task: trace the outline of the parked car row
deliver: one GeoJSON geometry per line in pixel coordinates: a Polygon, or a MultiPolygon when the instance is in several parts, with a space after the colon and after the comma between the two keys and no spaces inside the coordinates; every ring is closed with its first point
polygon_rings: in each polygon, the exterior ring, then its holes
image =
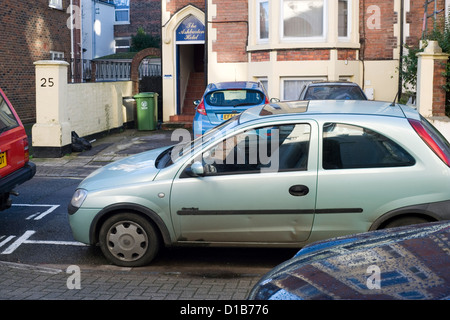
{"type": "MultiPolygon", "coordinates": [[[[194,101],[196,111],[193,122],[194,137],[197,138],[212,128],[249,108],[269,103],[269,97],[264,87],[260,82],[248,81],[232,81],[226,82],[212,83],[208,85],[201,99],[194,101]]],[[[300,94],[298,100],[368,100],[361,88],[355,83],[344,81],[316,81],[305,85],[300,94]]],[[[279,102],[279,99],[273,98],[270,102],[279,102]]]]}
{"type": "Polygon", "coordinates": [[[346,100],[311,100],[265,104],[248,109],[207,132],[199,138],[188,143],[149,151],[108,165],[96,171],[80,183],[69,206],[69,219],[75,239],[87,244],[99,244],[104,254],[112,263],[123,266],[142,266],[151,262],[162,246],[185,245],[214,245],[290,247],[299,248],[314,242],[334,237],[399,226],[450,219],[450,145],[428,121],[410,107],[386,102],[346,100]]]}

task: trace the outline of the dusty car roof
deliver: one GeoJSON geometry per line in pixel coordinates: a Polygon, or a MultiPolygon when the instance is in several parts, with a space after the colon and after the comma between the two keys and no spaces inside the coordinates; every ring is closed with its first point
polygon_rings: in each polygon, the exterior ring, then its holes
{"type": "Polygon", "coordinates": [[[223,82],[213,83],[208,84],[207,89],[207,91],[219,90],[234,89],[261,89],[261,87],[260,83],[253,81],[231,81],[227,82],[223,82]]]}
{"type": "Polygon", "coordinates": [[[345,81],[317,81],[309,84],[309,86],[322,86],[333,85],[337,85],[358,86],[356,83],[345,81]]]}
{"type": "Polygon", "coordinates": [[[397,104],[393,104],[389,102],[354,100],[311,100],[307,101],[291,101],[268,104],[248,109],[240,116],[240,123],[270,116],[281,116],[291,114],[303,115],[308,116],[316,114],[342,114],[365,115],[374,115],[405,118],[406,116],[414,118],[418,116],[417,111],[410,107],[397,104]]]}

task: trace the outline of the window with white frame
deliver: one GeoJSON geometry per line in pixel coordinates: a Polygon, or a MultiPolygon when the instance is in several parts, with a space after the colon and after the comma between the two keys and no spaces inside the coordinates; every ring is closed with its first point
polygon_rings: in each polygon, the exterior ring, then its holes
{"type": "Polygon", "coordinates": [[[325,25],[326,21],[326,0],[282,0],[282,35],[283,39],[296,38],[324,38],[326,29],[325,25]]]}
{"type": "Polygon", "coordinates": [[[115,23],[118,24],[128,24],[130,21],[130,0],[114,0],[115,10],[115,23]]]}
{"type": "Polygon", "coordinates": [[[62,0],[49,0],[49,7],[56,9],[62,10],[63,9],[62,4],[62,0]]]}
{"type": "Polygon", "coordinates": [[[64,52],[52,51],[50,51],[51,60],[64,60],[64,52]]]}
{"type": "Polygon", "coordinates": [[[281,78],[281,87],[282,85],[281,92],[282,96],[281,100],[285,101],[298,100],[301,92],[305,86],[314,81],[326,80],[326,77],[316,77],[312,78],[281,78]]]}
{"type": "Polygon", "coordinates": [[[258,39],[261,41],[267,41],[269,37],[269,1],[267,0],[258,0],[257,3],[257,8],[258,12],[257,17],[258,39]]]}
{"type": "Polygon", "coordinates": [[[348,0],[338,0],[338,37],[342,38],[346,38],[349,37],[350,31],[349,32],[350,24],[350,1],[348,0]]]}
{"type": "Polygon", "coordinates": [[[118,52],[128,52],[130,48],[131,44],[131,37],[117,37],[119,38],[115,38],[115,51],[118,52]]]}

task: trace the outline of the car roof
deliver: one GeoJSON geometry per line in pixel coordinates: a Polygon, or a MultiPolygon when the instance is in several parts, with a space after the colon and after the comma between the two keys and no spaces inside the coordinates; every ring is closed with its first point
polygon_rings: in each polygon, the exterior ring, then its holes
{"type": "Polygon", "coordinates": [[[310,86],[322,86],[333,85],[352,86],[358,86],[357,84],[352,82],[346,81],[315,81],[307,85],[310,86]]]}
{"type": "Polygon", "coordinates": [[[227,81],[229,82],[224,82],[212,83],[208,84],[207,88],[206,89],[207,92],[212,91],[220,90],[239,89],[249,89],[262,90],[262,85],[260,82],[252,81],[227,81]]]}
{"type": "Polygon", "coordinates": [[[297,115],[308,116],[320,114],[337,114],[368,115],[373,115],[394,117],[419,119],[420,116],[416,110],[408,106],[387,102],[358,100],[311,100],[307,101],[290,101],[268,104],[251,108],[242,113],[240,117],[240,123],[266,118],[268,121],[270,117],[276,117],[290,115],[297,115]]]}

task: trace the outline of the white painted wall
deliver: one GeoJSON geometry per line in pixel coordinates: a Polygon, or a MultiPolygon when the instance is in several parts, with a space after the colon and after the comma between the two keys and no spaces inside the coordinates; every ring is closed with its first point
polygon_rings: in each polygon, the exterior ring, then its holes
{"type": "Polygon", "coordinates": [[[115,53],[114,31],[115,13],[114,5],[93,0],[84,0],[81,5],[82,19],[82,40],[81,38],[83,52],[82,55],[84,59],[92,60],[92,59],[115,53]]]}
{"type": "Polygon", "coordinates": [[[32,145],[38,147],[63,147],[71,144],[71,131],[75,131],[80,137],[122,127],[124,123],[131,120],[129,111],[123,104],[123,98],[132,96],[132,81],[67,84],[68,63],[63,61],[39,61],[35,62],[36,70],[36,105],[37,121],[32,130],[32,145]]]}
{"type": "Polygon", "coordinates": [[[122,81],[120,82],[79,83],[68,85],[66,109],[68,120],[73,131],[77,132],[78,136],[85,136],[115,128],[121,127],[127,120],[125,114],[126,111],[122,101],[123,97],[132,96],[132,81],[122,81]]]}

